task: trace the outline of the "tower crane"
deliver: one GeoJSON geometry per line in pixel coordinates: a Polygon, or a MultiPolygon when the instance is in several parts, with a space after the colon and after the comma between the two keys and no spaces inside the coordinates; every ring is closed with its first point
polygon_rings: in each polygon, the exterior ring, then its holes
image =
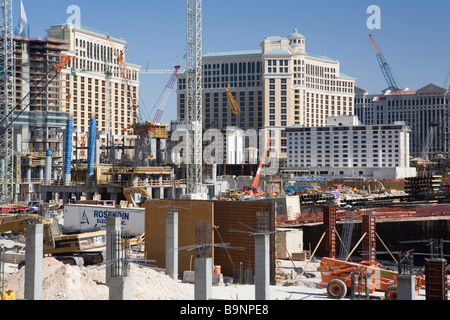
{"type": "Polygon", "coordinates": [[[187,117],[188,151],[188,158],[186,166],[187,195],[200,195],[202,192],[202,170],[203,166],[202,149],[203,140],[202,133],[202,0],[187,0],[186,12],[187,18],[186,47],[186,83],[187,117]]]}
{"type": "MultiPolygon", "coordinates": [[[[0,12],[0,59],[1,63],[0,74],[0,117],[11,121],[11,116],[7,117],[14,105],[14,60],[12,14],[12,0],[2,0],[0,12]]],[[[12,201],[13,195],[14,160],[13,155],[14,150],[13,145],[13,127],[8,127],[0,133],[0,152],[2,155],[0,162],[0,203],[5,203],[12,201]]]]}

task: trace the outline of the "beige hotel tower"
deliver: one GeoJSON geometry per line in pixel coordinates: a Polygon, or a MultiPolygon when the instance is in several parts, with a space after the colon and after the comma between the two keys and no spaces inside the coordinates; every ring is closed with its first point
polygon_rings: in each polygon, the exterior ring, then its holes
{"type": "Polygon", "coordinates": [[[126,51],[126,42],[122,39],[116,38],[88,28],[71,25],[62,25],[60,26],[52,26],[48,31],[49,38],[65,40],[69,42],[69,52],[75,54],[76,58],[63,71],[63,78],[66,82],[66,98],[67,104],[66,111],[73,117],[74,131],[83,137],[89,130],[89,119],[97,119],[97,132],[101,133],[101,145],[107,145],[106,139],[111,135],[119,137],[128,130],[138,116],[139,80],[139,73],[140,67],[125,61],[126,51]],[[111,72],[110,81],[107,81],[106,73],[107,69],[111,72]],[[123,63],[121,65],[120,52],[123,52],[123,63]]]}
{"type": "MultiPolygon", "coordinates": [[[[287,140],[285,129],[292,126],[320,127],[326,125],[327,118],[344,115],[353,115],[354,103],[354,87],[355,79],[340,72],[340,62],[324,56],[306,53],[306,38],[295,29],[288,37],[273,36],[265,38],[260,44],[261,50],[208,53],[203,55],[203,126],[205,130],[212,127],[222,129],[233,126],[243,129],[267,129],[272,140],[271,154],[281,158],[287,158],[287,140]],[[232,114],[225,91],[226,87],[230,89],[242,112],[238,115],[232,114]]],[[[184,121],[186,114],[186,90],[185,73],[178,76],[178,121],[184,121]]]]}

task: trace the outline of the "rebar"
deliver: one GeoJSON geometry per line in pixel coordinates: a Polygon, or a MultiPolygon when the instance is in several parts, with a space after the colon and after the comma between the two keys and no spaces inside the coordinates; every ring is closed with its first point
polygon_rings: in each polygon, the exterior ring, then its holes
{"type": "Polygon", "coordinates": [[[126,277],[130,275],[130,265],[129,242],[129,236],[122,231],[117,231],[116,229],[111,237],[111,255],[112,259],[111,264],[111,277],[126,277]]]}

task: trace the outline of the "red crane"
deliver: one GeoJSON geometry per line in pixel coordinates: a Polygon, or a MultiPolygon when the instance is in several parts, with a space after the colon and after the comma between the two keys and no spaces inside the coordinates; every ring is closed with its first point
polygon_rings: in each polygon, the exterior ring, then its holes
{"type": "Polygon", "coordinates": [[[178,72],[181,66],[177,65],[176,67],[175,65],[175,70],[172,75],[161,96],[159,101],[157,105],[157,109],[153,119],[154,122],[159,123],[163,114],[165,107],[172,92],[175,84],[178,72]]]}
{"type": "Polygon", "coordinates": [[[264,164],[266,157],[267,156],[271,141],[270,137],[268,140],[268,142],[266,148],[264,151],[256,174],[252,185],[252,188],[258,188],[259,180],[261,174],[262,168],[264,164]]]}
{"type": "Polygon", "coordinates": [[[255,195],[256,193],[260,193],[261,189],[259,186],[259,180],[261,173],[266,157],[267,156],[271,141],[270,137],[267,144],[267,145],[261,158],[257,172],[253,181],[253,184],[250,186],[244,186],[243,190],[245,194],[250,194],[255,195]]]}

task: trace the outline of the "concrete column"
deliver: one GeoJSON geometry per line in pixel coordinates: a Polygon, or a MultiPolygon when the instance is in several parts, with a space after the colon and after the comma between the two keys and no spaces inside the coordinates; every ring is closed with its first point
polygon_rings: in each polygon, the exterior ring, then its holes
{"type": "Polygon", "coordinates": [[[211,167],[211,178],[214,183],[217,181],[217,164],[212,164],[211,167]]]}
{"type": "Polygon", "coordinates": [[[28,224],[26,228],[26,237],[25,270],[25,285],[24,298],[28,300],[42,300],[43,266],[43,224],[28,224]]]}
{"type": "Polygon", "coordinates": [[[397,300],[415,300],[415,276],[411,274],[398,274],[397,277],[397,300]]]}
{"type": "MultiPolygon", "coordinates": [[[[106,261],[111,261],[116,258],[113,253],[114,253],[114,251],[112,247],[113,241],[113,237],[115,233],[121,231],[121,218],[113,217],[109,217],[111,218],[107,218],[106,225],[106,261]]],[[[106,270],[106,283],[109,287],[109,282],[111,278],[112,270],[113,266],[109,265],[107,265],[106,270]]]]}
{"type": "Polygon", "coordinates": [[[109,280],[109,285],[108,283],[109,291],[109,300],[132,300],[131,287],[131,278],[130,276],[126,276],[124,277],[111,277],[109,280]]]}
{"type": "Polygon", "coordinates": [[[132,178],[132,182],[133,186],[138,186],[139,182],[139,176],[135,175],[133,175],[132,178]]]}
{"type": "Polygon", "coordinates": [[[207,300],[211,299],[212,295],[212,271],[213,273],[212,264],[212,258],[197,258],[195,261],[194,290],[195,290],[194,295],[195,300],[207,300]]]}
{"type": "Polygon", "coordinates": [[[270,255],[269,257],[270,249],[269,251],[270,246],[269,235],[267,234],[256,234],[255,237],[255,300],[270,300],[270,255]]]}
{"type": "Polygon", "coordinates": [[[158,179],[159,183],[160,183],[159,192],[160,192],[159,199],[164,199],[164,187],[161,186],[161,185],[163,181],[162,177],[161,175],[158,179]]]}
{"type": "Polygon", "coordinates": [[[166,215],[166,272],[172,279],[177,280],[178,278],[178,225],[178,211],[169,209],[166,215]]]}
{"type": "Polygon", "coordinates": [[[51,184],[52,176],[52,150],[47,150],[46,152],[45,171],[45,181],[44,179],[45,185],[49,185],[51,184]]]}
{"type": "Polygon", "coordinates": [[[124,267],[122,258],[126,258],[121,256],[121,242],[114,238],[121,234],[121,218],[111,217],[107,219],[107,246],[106,251],[107,257],[107,261],[113,261],[114,263],[106,268],[106,280],[109,290],[109,300],[131,300],[132,296],[131,291],[131,278],[125,270],[120,269],[124,267]],[[116,272],[120,272],[120,274],[113,274],[113,268],[117,268],[116,272]]]}

